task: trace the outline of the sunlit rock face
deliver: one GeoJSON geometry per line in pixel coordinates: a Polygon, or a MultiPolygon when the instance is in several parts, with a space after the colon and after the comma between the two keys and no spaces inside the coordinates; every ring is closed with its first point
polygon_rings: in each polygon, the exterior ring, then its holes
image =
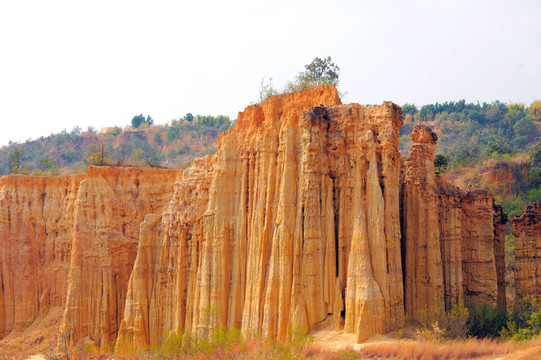
{"type": "Polygon", "coordinates": [[[405,310],[407,318],[413,321],[450,310],[454,304],[470,306],[483,303],[498,307],[505,311],[505,279],[504,244],[507,219],[500,206],[494,205],[492,195],[489,191],[482,189],[463,191],[447,183],[435,174],[433,162],[437,136],[426,126],[417,126],[412,133],[413,144],[406,162],[402,186],[402,249],[404,276],[405,310]]]}
{"type": "Polygon", "coordinates": [[[145,221],[139,252],[131,279],[121,335],[138,343],[156,343],[163,331],[189,332],[203,335],[214,326],[238,327],[247,335],[283,338],[293,329],[315,330],[330,326],[345,327],[346,331],[356,333],[359,340],[400,327],[404,324],[402,280],[400,253],[399,181],[401,159],[398,150],[398,129],[401,124],[401,110],[391,103],[369,108],[355,104],[341,106],[335,88],[324,87],[274,97],[240,112],[236,125],[222,137],[217,155],[196,162],[186,171],[160,221],[156,217],[145,221]],[[144,277],[150,268],[151,279],[144,277]]]}
{"type": "Polygon", "coordinates": [[[517,296],[519,298],[531,296],[535,300],[541,300],[541,215],[541,203],[536,202],[531,205],[527,206],[522,214],[518,215],[513,218],[513,232],[515,236],[515,280],[517,296]]]}
{"type": "Polygon", "coordinates": [[[84,176],[58,177],[11,175],[0,178],[0,338],[12,331],[21,331],[30,325],[38,316],[46,314],[50,308],[65,305],[71,246],[73,235],[73,211],[80,182],[84,176]]]}
{"type": "Polygon", "coordinates": [[[115,340],[123,315],[129,279],[137,252],[141,224],[146,214],[159,213],[172,196],[177,171],[161,169],[150,169],[99,167],[92,167],[80,185],[74,207],[74,225],[65,309],[60,330],[72,340],[88,337],[101,344],[106,344],[115,340]]]}
{"type": "Polygon", "coordinates": [[[98,345],[126,342],[140,346],[161,343],[167,334],[187,332],[205,337],[213,327],[239,328],[246,337],[283,339],[294,330],[342,329],[356,335],[357,342],[403,327],[406,319],[415,323],[422,312],[448,310],[455,304],[490,303],[505,308],[504,243],[506,218],[486,190],[463,191],[448,184],[434,173],[433,159],[437,136],[427,127],[417,127],[412,134],[413,145],[407,160],[399,156],[398,145],[402,114],[399,107],[387,101],[380,106],[342,105],[334,87],[325,86],[272,97],[239,113],[236,125],[220,136],[218,153],[194,160],[186,170],[91,167],[88,174],[69,177],[8,176],[0,179],[0,336],[25,327],[51,306],[64,306],[64,315],[58,332],[72,343],[91,340],[98,345]]]}

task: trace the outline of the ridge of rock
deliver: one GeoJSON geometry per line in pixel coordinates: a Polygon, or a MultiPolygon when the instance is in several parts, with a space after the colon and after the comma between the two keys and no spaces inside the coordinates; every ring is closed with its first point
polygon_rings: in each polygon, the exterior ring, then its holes
{"type": "Polygon", "coordinates": [[[515,280],[517,297],[531,297],[536,300],[541,300],[541,276],[537,275],[541,273],[541,258],[539,255],[541,252],[541,202],[535,202],[526,207],[522,214],[514,216],[512,220],[513,226],[513,233],[515,236],[515,280]]]}
{"type": "Polygon", "coordinates": [[[405,320],[416,321],[424,310],[448,310],[455,304],[490,303],[505,309],[504,248],[506,218],[487,190],[464,191],[449,185],[434,174],[433,157],[437,137],[428,127],[417,127],[412,134],[413,144],[408,159],[403,159],[398,152],[399,129],[402,124],[402,109],[388,101],[379,106],[342,105],[335,88],[326,86],[271,97],[240,112],[235,126],[220,135],[218,153],[194,160],[183,172],[159,169],[91,167],[88,174],[71,177],[39,177],[9,176],[0,179],[0,279],[0,337],[26,326],[50,306],[65,306],[59,332],[73,343],[85,338],[101,346],[115,340],[143,346],[163,342],[163,334],[189,332],[203,337],[216,327],[239,328],[246,337],[285,338],[295,329],[310,331],[332,327],[356,334],[357,342],[403,327],[405,320]]]}

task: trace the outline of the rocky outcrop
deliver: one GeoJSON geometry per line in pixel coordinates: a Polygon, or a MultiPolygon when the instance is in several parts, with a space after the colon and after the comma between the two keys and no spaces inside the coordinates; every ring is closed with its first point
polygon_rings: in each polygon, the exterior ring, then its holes
{"type": "Polygon", "coordinates": [[[91,167],[87,175],[64,178],[7,177],[0,180],[0,238],[1,250],[0,335],[28,324],[47,306],[65,306],[60,332],[73,343],[85,337],[99,345],[127,342],[141,345],[161,343],[167,334],[187,332],[201,336],[218,327],[239,328],[246,337],[285,338],[293,330],[343,329],[356,335],[357,342],[402,327],[406,316],[415,322],[421,312],[449,310],[454,304],[492,303],[504,306],[503,247],[505,217],[486,191],[462,192],[434,174],[433,160],[436,135],[426,127],[417,127],[412,134],[413,146],[406,161],[398,153],[399,128],[403,122],[400,108],[388,101],[379,106],[342,105],[334,88],[326,86],[272,97],[239,113],[236,125],[220,136],[218,153],[196,160],[183,172],[158,169],[91,167]]]}
{"type": "Polygon", "coordinates": [[[438,205],[438,189],[436,185],[433,161],[434,157],[434,149],[438,136],[425,126],[418,126],[413,131],[411,135],[413,143],[406,164],[403,186],[402,205],[402,227],[403,240],[402,247],[403,255],[405,306],[406,316],[410,319],[417,319],[421,312],[427,309],[435,312],[444,311],[444,294],[442,256],[440,240],[438,205]]]}
{"type": "MultiPolygon", "coordinates": [[[[204,214],[208,206],[210,186],[216,155],[194,160],[192,164],[177,180],[172,199],[161,214],[147,215],[142,225],[138,251],[129,283],[124,314],[119,334],[119,346],[124,342],[140,344],[156,344],[163,341],[163,335],[170,332],[181,333],[188,322],[191,326],[196,303],[195,292],[204,241],[203,234],[204,214]]],[[[206,309],[209,314],[211,309],[206,309]]]]}
{"type": "Polygon", "coordinates": [[[517,297],[521,298],[529,296],[538,301],[541,300],[541,215],[541,203],[536,202],[531,205],[527,206],[523,213],[513,218],[513,232],[515,236],[515,273],[514,271],[517,297]]]}
{"type": "Polygon", "coordinates": [[[73,226],[73,209],[79,184],[84,176],[56,177],[12,175],[0,178],[0,338],[6,335],[13,330],[19,331],[30,325],[38,316],[46,314],[51,307],[63,306],[65,302],[73,226]]]}
{"type": "Polygon", "coordinates": [[[240,328],[245,335],[282,338],[292,329],[314,330],[343,323],[347,331],[357,333],[359,341],[403,325],[398,186],[400,163],[398,148],[398,129],[401,124],[401,110],[391,103],[369,108],[355,104],[341,105],[334,88],[324,87],[269,98],[266,102],[249,107],[239,115],[236,126],[223,135],[218,153],[205,161],[195,163],[186,172],[160,223],[153,217],[154,243],[141,247],[130,283],[130,291],[120,336],[138,343],[154,343],[164,331],[184,331],[204,335],[210,328],[222,326],[240,328]],[[142,287],[135,284],[148,281],[141,275],[148,268],[154,268],[152,283],[142,287]],[[194,204],[189,210],[179,206],[184,202],[194,204]]]}
{"type": "Polygon", "coordinates": [[[157,169],[91,167],[85,179],[81,182],[74,210],[74,232],[65,311],[60,329],[61,333],[68,334],[71,340],[76,340],[87,336],[102,345],[115,340],[124,312],[124,308],[129,278],[137,252],[140,226],[146,214],[159,213],[172,195],[176,171],[157,169]]]}
{"type": "Polygon", "coordinates": [[[462,263],[464,287],[464,305],[474,305],[482,303],[489,304],[493,306],[497,306],[498,286],[496,267],[496,256],[494,252],[494,246],[495,240],[493,198],[489,191],[480,189],[467,192],[462,201],[463,214],[462,223],[462,263]]]}
{"type": "Polygon", "coordinates": [[[493,204],[493,198],[490,192],[481,189],[465,192],[449,184],[434,174],[433,157],[437,137],[428,127],[418,126],[412,132],[413,143],[407,160],[403,183],[402,208],[402,249],[404,276],[404,296],[406,316],[414,321],[429,314],[435,314],[450,309],[455,304],[470,306],[482,303],[498,306],[505,311],[505,271],[504,252],[505,231],[507,220],[500,207],[493,204]]]}
{"type": "Polygon", "coordinates": [[[494,214],[494,219],[493,223],[494,229],[494,253],[496,270],[497,286],[497,305],[498,309],[504,312],[506,311],[507,302],[506,295],[506,283],[505,274],[506,270],[505,257],[505,240],[507,229],[508,217],[504,212],[502,206],[497,204],[493,204],[494,214]]]}
{"type": "Polygon", "coordinates": [[[462,245],[463,235],[462,228],[463,212],[462,203],[464,195],[461,190],[445,182],[440,177],[437,180],[439,195],[438,214],[439,217],[438,222],[442,260],[443,280],[444,291],[443,296],[446,311],[450,310],[454,304],[464,305],[464,287],[462,263],[462,245]]]}

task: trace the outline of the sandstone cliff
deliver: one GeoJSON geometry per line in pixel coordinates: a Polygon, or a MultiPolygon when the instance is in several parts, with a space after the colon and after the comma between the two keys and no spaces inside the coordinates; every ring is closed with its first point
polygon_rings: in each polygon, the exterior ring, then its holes
{"type": "Polygon", "coordinates": [[[505,257],[505,239],[507,228],[508,219],[507,214],[504,213],[501,205],[495,204],[493,205],[494,211],[494,253],[497,278],[497,307],[505,313],[507,304],[506,289],[506,283],[505,274],[506,270],[505,257]]]}
{"type": "Polygon", "coordinates": [[[438,208],[438,189],[436,185],[433,161],[437,135],[425,126],[418,126],[413,131],[411,135],[413,143],[406,164],[403,186],[402,206],[403,210],[403,254],[405,307],[406,315],[411,319],[417,319],[421,312],[427,309],[441,312],[444,308],[444,296],[442,254],[440,246],[440,240],[438,208]]]}
{"type": "Polygon", "coordinates": [[[523,213],[513,218],[513,232],[516,237],[515,242],[515,272],[514,272],[517,296],[518,298],[530,296],[537,300],[541,300],[541,260],[541,225],[541,203],[536,202],[531,205],[527,206],[523,213]]]}
{"type": "Polygon", "coordinates": [[[0,338],[14,330],[22,330],[33,322],[40,315],[44,315],[51,307],[64,306],[69,265],[73,225],[73,209],[78,189],[82,176],[60,177],[52,177],[12,175],[0,178],[0,338]]]}
{"type": "Polygon", "coordinates": [[[420,126],[415,128],[411,135],[413,142],[406,164],[403,183],[402,206],[402,249],[404,276],[404,304],[407,317],[412,320],[418,319],[428,312],[433,314],[450,309],[455,304],[470,306],[483,303],[499,307],[505,311],[505,273],[504,252],[505,230],[507,218],[499,206],[493,204],[493,197],[488,191],[480,189],[466,192],[446,183],[434,174],[433,157],[437,137],[428,127],[420,126]]]}
{"type": "Polygon", "coordinates": [[[462,228],[462,263],[464,287],[464,301],[466,305],[472,305],[483,303],[497,306],[498,285],[496,265],[496,256],[494,252],[494,245],[495,241],[493,198],[488,190],[473,190],[465,194],[462,204],[463,209],[462,228]]]}
{"type": "Polygon", "coordinates": [[[60,330],[74,340],[87,336],[102,344],[114,341],[123,315],[128,282],[137,252],[140,226],[146,214],[160,212],[171,196],[176,175],[176,171],[157,169],[91,167],[87,175],[80,185],[74,208],[74,230],[65,310],[60,330]]]}
{"type": "Polygon", "coordinates": [[[139,343],[154,343],[164,331],[186,331],[203,335],[213,326],[239,327],[245,334],[283,338],[293,328],[313,330],[345,323],[346,331],[357,333],[359,341],[403,325],[398,186],[400,163],[398,148],[398,129],[402,122],[399,108],[391,104],[368,108],[358,105],[341,105],[334,88],[324,87],[270,98],[266,102],[249,107],[239,115],[236,126],[223,135],[218,154],[188,168],[161,222],[148,218],[153,243],[141,247],[130,283],[130,291],[120,335],[139,343]],[[141,274],[149,268],[154,268],[152,283],[141,274]],[[183,202],[194,204],[191,208],[181,208],[183,202]],[[148,313],[146,304],[152,304],[148,313]]]}
{"type": "Polygon", "coordinates": [[[447,184],[434,174],[433,159],[436,136],[426,127],[416,128],[411,135],[414,144],[406,161],[398,153],[399,128],[403,122],[400,108],[388,101],[379,106],[341,105],[335,88],[326,86],[272,97],[239,113],[236,125],[220,136],[218,153],[196,160],[183,172],[155,169],[91,168],[86,176],[41,178],[12,176],[0,179],[0,280],[0,337],[14,329],[25,327],[50,306],[65,306],[60,332],[74,342],[85,337],[103,346],[117,339],[140,345],[161,343],[165,334],[188,332],[203,336],[216,327],[238,327],[247,337],[284,338],[294,329],[312,330],[335,328],[355,333],[358,341],[402,327],[406,316],[414,322],[422,311],[450,309],[454,304],[490,303],[505,308],[503,246],[506,218],[485,190],[466,192],[447,184]]]}

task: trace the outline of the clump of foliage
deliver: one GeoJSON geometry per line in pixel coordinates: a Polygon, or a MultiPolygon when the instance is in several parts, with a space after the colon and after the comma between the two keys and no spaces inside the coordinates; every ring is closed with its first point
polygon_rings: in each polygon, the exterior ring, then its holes
{"type": "Polygon", "coordinates": [[[445,312],[438,311],[436,308],[426,309],[419,312],[419,326],[416,330],[417,337],[422,340],[431,341],[441,341],[449,339],[463,338],[467,335],[468,331],[467,323],[469,318],[469,309],[459,304],[454,304],[451,309],[445,312]]]}
{"type": "Polygon", "coordinates": [[[331,85],[337,87],[339,83],[339,67],[333,63],[331,57],[329,56],[322,59],[318,57],[314,58],[312,62],[305,66],[305,71],[300,72],[295,78],[294,80],[287,83],[286,88],[288,92],[292,92],[322,85],[331,85]]]}
{"type": "Polygon", "coordinates": [[[109,157],[110,149],[107,145],[102,142],[98,142],[100,143],[90,145],[89,150],[85,155],[85,161],[88,165],[97,166],[103,166],[111,164],[111,158],[109,157]]]}
{"type": "Polygon", "coordinates": [[[77,125],[69,133],[66,129],[59,133],[18,144],[12,142],[8,147],[0,148],[0,176],[10,173],[58,174],[61,170],[64,174],[84,171],[88,165],[140,166],[164,166],[178,168],[186,167],[193,158],[216,152],[218,134],[228,129],[234,122],[228,116],[196,115],[189,113],[183,117],[168,124],[149,127],[146,119],[138,128],[123,132],[121,128],[117,126],[111,131],[105,134],[97,134],[92,127],[93,132],[84,132],[77,125]],[[99,142],[107,148],[106,155],[103,159],[99,154],[99,142]]]}
{"type": "MultiPolygon", "coordinates": [[[[529,108],[522,104],[508,104],[498,101],[490,103],[466,103],[464,100],[430,104],[418,107],[413,104],[404,104],[402,109],[405,120],[405,124],[429,122],[442,131],[437,147],[443,155],[449,156],[450,165],[457,166],[463,166],[478,161],[482,156],[500,158],[506,155],[512,155],[538,143],[539,139],[539,133],[537,121],[541,120],[540,114],[538,115],[541,102],[536,100],[529,108]]],[[[401,131],[401,135],[409,135],[414,126],[407,126],[406,131],[401,131]]]]}
{"type": "Polygon", "coordinates": [[[435,171],[437,174],[444,173],[446,170],[449,164],[448,157],[442,154],[436,154],[434,158],[434,165],[435,171]]]}
{"type": "MultiPolygon", "coordinates": [[[[338,87],[339,81],[340,68],[336,64],[332,62],[332,58],[330,56],[322,58],[315,57],[310,64],[305,65],[305,70],[298,73],[292,81],[288,81],[282,93],[294,92],[322,85],[329,85],[338,87]]],[[[258,100],[261,101],[265,100],[268,96],[279,94],[280,92],[273,87],[272,82],[272,78],[267,75],[261,79],[259,86],[258,100]]],[[[340,97],[345,94],[339,92],[340,97]]]]}
{"type": "Polygon", "coordinates": [[[9,157],[9,173],[11,174],[15,174],[20,172],[21,168],[21,151],[17,149],[13,150],[15,151],[10,152],[9,157]]]}
{"type": "Polygon", "coordinates": [[[539,335],[541,330],[541,306],[534,298],[526,297],[521,299],[517,299],[510,304],[508,311],[508,320],[506,325],[500,333],[501,337],[505,339],[511,339],[515,341],[522,341],[531,339],[534,335],[539,335]]]}
{"type": "Polygon", "coordinates": [[[499,336],[502,329],[506,324],[507,320],[506,314],[496,308],[486,304],[475,306],[469,309],[470,314],[467,322],[468,332],[469,335],[479,338],[489,337],[494,338],[499,336]]]}
{"type": "Polygon", "coordinates": [[[154,124],[154,120],[148,114],[146,118],[141,114],[134,116],[131,121],[131,126],[134,128],[139,128],[142,124],[146,124],[149,126],[153,125],[154,124]]]}

